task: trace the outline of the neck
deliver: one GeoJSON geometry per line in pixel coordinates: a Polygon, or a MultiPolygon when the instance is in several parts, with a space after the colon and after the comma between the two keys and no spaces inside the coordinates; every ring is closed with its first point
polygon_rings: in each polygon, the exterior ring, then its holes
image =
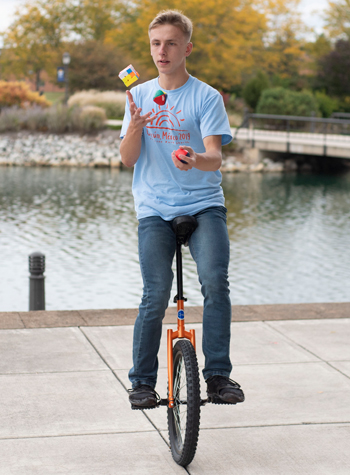
{"type": "Polygon", "coordinates": [[[163,88],[167,90],[174,90],[179,88],[183,86],[187,81],[190,75],[189,74],[186,69],[180,74],[175,75],[177,76],[168,75],[160,73],[159,76],[159,84],[161,88],[163,88]]]}

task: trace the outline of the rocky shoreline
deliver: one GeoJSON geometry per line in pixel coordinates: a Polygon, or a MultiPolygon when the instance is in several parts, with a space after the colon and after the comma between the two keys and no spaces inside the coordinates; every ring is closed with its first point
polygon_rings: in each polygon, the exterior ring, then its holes
{"type": "Polygon", "coordinates": [[[220,170],[225,173],[237,173],[241,172],[252,173],[274,173],[278,172],[279,173],[287,171],[294,171],[298,168],[296,162],[291,160],[283,162],[276,162],[268,158],[264,158],[264,159],[257,163],[246,163],[241,157],[231,156],[227,156],[229,157],[224,157],[222,166],[220,170]]]}
{"type": "Polygon", "coordinates": [[[0,165],[13,166],[59,166],[82,167],[121,167],[119,147],[120,142],[119,135],[119,131],[106,131],[95,136],[83,136],[75,134],[68,134],[62,135],[38,133],[34,134],[21,132],[16,134],[0,134],[0,165]]]}
{"type": "MultiPolygon", "coordinates": [[[[106,130],[94,136],[88,135],[67,134],[63,135],[39,133],[22,132],[9,134],[0,134],[0,166],[40,166],[57,167],[61,166],[74,167],[105,167],[118,168],[122,166],[119,149],[120,141],[120,130],[106,130]]],[[[279,172],[296,170],[296,163],[275,162],[267,158],[258,163],[246,163],[238,156],[224,157],[221,171],[226,173],[247,172],[259,173],[266,172],[279,172]]]]}

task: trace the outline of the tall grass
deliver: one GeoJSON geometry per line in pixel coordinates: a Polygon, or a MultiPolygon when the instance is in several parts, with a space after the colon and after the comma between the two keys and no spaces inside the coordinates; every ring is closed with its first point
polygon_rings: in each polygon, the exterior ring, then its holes
{"type": "Polygon", "coordinates": [[[100,107],[104,109],[108,118],[111,119],[116,119],[123,118],[125,109],[126,95],[124,92],[107,91],[101,92],[94,90],[90,90],[88,91],[81,91],[76,93],[69,98],[68,103],[69,106],[96,106],[100,107]]]}
{"type": "Polygon", "coordinates": [[[31,107],[23,110],[17,107],[5,108],[1,110],[0,117],[0,132],[26,130],[56,133],[75,132],[91,133],[100,130],[105,127],[106,115],[105,110],[99,107],[92,106],[80,107],[71,107],[60,104],[58,104],[47,109],[43,109],[40,107],[31,107]]]}

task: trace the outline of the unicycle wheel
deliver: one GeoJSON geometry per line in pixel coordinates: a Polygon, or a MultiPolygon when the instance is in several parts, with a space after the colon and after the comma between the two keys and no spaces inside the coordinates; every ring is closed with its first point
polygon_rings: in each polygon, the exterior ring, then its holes
{"type": "Polygon", "coordinates": [[[197,445],[199,432],[200,414],[200,407],[201,403],[200,394],[200,387],[198,365],[196,354],[194,348],[189,340],[178,340],[173,351],[173,385],[174,405],[173,409],[168,407],[168,425],[170,444],[172,455],[176,463],[184,467],[190,464],[194,457],[197,445]]]}

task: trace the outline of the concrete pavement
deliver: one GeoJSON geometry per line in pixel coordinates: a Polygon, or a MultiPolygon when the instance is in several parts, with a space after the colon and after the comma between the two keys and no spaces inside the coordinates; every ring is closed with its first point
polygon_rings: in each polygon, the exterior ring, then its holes
{"type": "MultiPolygon", "coordinates": [[[[242,385],[247,401],[234,407],[207,405],[201,410],[201,428],[196,456],[191,465],[184,469],[173,463],[167,441],[166,407],[148,411],[131,411],[126,390],[129,385],[127,375],[131,362],[132,323],[137,310],[56,312],[0,312],[0,475],[53,475],[186,474],[198,475],[227,474],[309,474],[350,474],[350,303],[338,304],[313,304],[233,307],[231,355],[234,366],[232,377],[242,385]]],[[[166,394],[166,328],[175,324],[175,309],[169,309],[165,322],[161,347],[158,391],[163,398],[166,394]]],[[[196,328],[198,361],[202,369],[204,362],[201,345],[200,307],[188,309],[189,328],[196,328]]],[[[201,379],[202,395],[205,398],[205,383],[201,379]]]]}

